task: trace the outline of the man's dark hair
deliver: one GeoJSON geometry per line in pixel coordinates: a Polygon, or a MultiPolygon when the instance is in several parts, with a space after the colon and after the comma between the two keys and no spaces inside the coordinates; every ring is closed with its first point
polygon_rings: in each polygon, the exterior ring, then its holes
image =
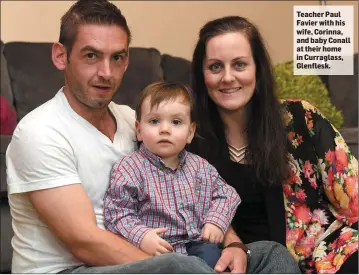
{"type": "Polygon", "coordinates": [[[79,0],[62,16],[61,21],[60,33],[59,42],[65,46],[68,55],[70,55],[74,42],[75,42],[79,26],[87,24],[108,25],[116,25],[122,28],[126,33],[128,37],[128,45],[130,44],[131,38],[131,34],[125,18],[122,14],[120,10],[113,4],[105,0],[79,0]]]}

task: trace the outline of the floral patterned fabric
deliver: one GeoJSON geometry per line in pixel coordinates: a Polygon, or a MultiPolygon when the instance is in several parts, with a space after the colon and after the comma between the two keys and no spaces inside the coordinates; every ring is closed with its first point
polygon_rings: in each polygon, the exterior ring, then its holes
{"type": "Polygon", "coordinates": [[[357,228],[358,216],[358,162],[351,152],[340,134],[320,112],[317,108],[304,101],[294,100],[285,100],[281,102],[286,108],[286,126],[288,131],[290,176],[288,180],[282,185],[283,189],[286,225],[286,246],[299,263],[302,270],[307,273],[335,273],[350,255],[358,250],[358,232],[357,228]]]}

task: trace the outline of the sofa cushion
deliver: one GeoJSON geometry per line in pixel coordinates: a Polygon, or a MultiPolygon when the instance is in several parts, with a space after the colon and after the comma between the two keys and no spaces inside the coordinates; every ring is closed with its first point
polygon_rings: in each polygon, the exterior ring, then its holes
{"type": "Polygon", "coordinates": [[[12,42],[5,44],[4,54],[8,63],[8,69],[14,97],[14,102],[18,116],[18,120],[22,119],[26,114],[40,105],[53,97],[59,89],[63,86],[64,82],[63,73],[55,68],[52,62],[51,53],[52,43],[47,43],[12,42]]]}
{"type": "Polygon", "coordinates": [[[0,228],[1,232],[0,241],[0,273],[5,273],[9,274],[11,270],[12,250],[11,241],[13,234],[13,232],[11,222],[10,210],[7,201],[2,199],[1,201],[0,199],[0,228]]]}
{"type": "Polygon", "coordinates": [[[6,160],[5,158],[6,154],[6,150],[11,140],[12,136],[10,136],[0,135],[0,200],[3,198],[7,198],[7,191],[6,172],[6,160]]]}
{"type": "Polygon", "coordinates": [[[123,81],[114,98],[113,101],[119,104],[129,105],[133,109],[135,108],[138,95],[142,90],[146,86],[151,83],[156,81],[163,80],[163,71],[161,67],[161,56],[159,51],[153,48],[130,48],[130,60],[128,68],[124,75],[123,81]]]}
{"type": "Polygon", "coordinates": [[[329,94],[332,102],[338,109],[342,110],[344,118],[344,127],[358,127],[358,63],[358,56],[357,52],[354,56],[354,75],[329,75],[326,80],[327,82],[329,94]]]}
{"type": "Polygon", "coordinates": [[[340,132],[342,136],[346,143],[349,147],[354,156],[358,159],[358,127],[355,127],[351,128],[345,128],[340,130],[340,132]]]}
{"type": "Polygon", "coordinates": [[[4,47],[4,45],[2,41],[0,41],[1,47],[0,46],[1,64],[1,90],[0,94],[5,98],[8,104],[12,107],[14,106],[13,99],[13,95],[12,93],[10,81],[8,73],[7,62],[6,58],[5,58],[3,53],[4,47]]]}
{"type": "Polygon", "coordinates": [[[164,80],[169,81],[177,81],[187,85],[190,85],[191,73],[191,62],[185,59],[178,57],[174,57],[170,55],[166,54],[163,54],[162,59],[161,65],[164,71],[164,80]]]}

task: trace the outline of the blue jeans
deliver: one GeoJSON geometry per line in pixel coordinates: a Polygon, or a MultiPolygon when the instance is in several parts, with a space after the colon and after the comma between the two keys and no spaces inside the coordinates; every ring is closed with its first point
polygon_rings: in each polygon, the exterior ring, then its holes
{"type": "MultiPolygon", "coordinates": [[[[69,273],[104,274],[131,274],[135,273],[138,274],[151,273],[161,274],[159,273],[172,274],[178,273],[187,274],[215,274],[214,270],[207,265],[202,259],[194,256],[188,256],[177,253],[167,253],[169,254],[164,254],[144,260],[121,265],[105,266],[88,266],[84,265],[68,269],[59,273],[69,273]]],[[[247,273],[252,274],[257,274],[261,273],[268,274],[290,273],[299,274],[301,273],[297,263],[290,254],[287,248],[280,244],[269,241],[258,241],[247,245],[250,249],[252,255],[247,265],[247,273]]]]}
{"type": "Polygon", "coordinates": [[[217,262],[221,255],[221,252],[217,244],[210,243],[208,242],[199,241],[197,242],[191,242],[186,244],[186,249],[189,256],[196,256],[202,259],[212,268],[214,268],[217,262]]]}

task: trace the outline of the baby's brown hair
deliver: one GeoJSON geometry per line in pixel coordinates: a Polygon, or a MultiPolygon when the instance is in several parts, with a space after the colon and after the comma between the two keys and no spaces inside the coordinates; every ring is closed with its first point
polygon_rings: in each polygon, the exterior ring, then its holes
{"type": "Polygon", "coordinates": [[[191,122],[196,122],[195,105],[195,101],[193,93],[191,89],[185,85],[178,82],[159,81],[148,85],[142,91],[139,96],[138,102],[136,108],[136,119],[139,121],[141,118],[141,111],[142,105],[144,101],[147,97],[151,97],[150,98],[151,109],[156,106],[156,107],[161,103],[165,101],[173,101],[182,96],[183,103],[188,103],[190,107],[190,116],[191,122]]]}

